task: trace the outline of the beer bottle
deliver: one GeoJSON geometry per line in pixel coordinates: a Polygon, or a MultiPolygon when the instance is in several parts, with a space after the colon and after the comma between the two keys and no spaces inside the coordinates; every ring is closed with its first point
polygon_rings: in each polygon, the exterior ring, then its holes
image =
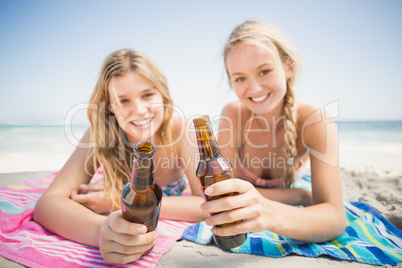
{"type": "Polygon", "coordinates": [[[157,226],[159,215],[162,196],[162,190],[156,183],[154,179],[154,163],[153,159],[155,151],[153,144],[146,142],[139,142],[134,147],[134,155],[132,177],[131,182],[128,183],[123,187],[121,195],[123,217],[127,220],[131,222],[143,224],[147,227],[147,232],[155,230],[157,226]]]}
{"type": "MultiPolygon", "coordinates": [[[[196,129],[197,141],[200,154],[200,160],[197,169],[196,174],[203,191],[209,186],[217,182],[232,178],[232,168],[230,162],[220,154],[216,141],[213,135],[212,128],[210,122],[209,116],[206,115],[194,118],[193,122],[196,129]]],[[[228,249],[237,247],[244,243],[247,237],[246,233],[229,236],[220,236],[214,235],[214,242],[220,247],[224,249],[228,249]]],[[[237,195],[239,193],[229,193],[224,195],[210,197],[204,195],[204,198],[208,201],[218,199],[227,196],[237,195]]],[[[216,226],[219,227],[224,227],[231,224],[238,223],[242,221],[238,221],[216,226]]]]}

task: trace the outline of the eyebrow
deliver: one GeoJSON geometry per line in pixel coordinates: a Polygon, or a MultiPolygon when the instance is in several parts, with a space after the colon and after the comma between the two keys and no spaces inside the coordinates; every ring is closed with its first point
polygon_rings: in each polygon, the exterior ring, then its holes
{"type": "MultiPolygon", "coordinates": [[[[260,69],[264,67],[266,65],[273,65],[273,64],[269,62],[265,62],[267,63],[264,63],[258,66],[256,69],[260,69]]],[[[238,75],[242,75],[242,73],[232,73],[231,76],[238,75]]]]}
{"type": "MultiPolygon", "coordinates": [[[[143,90],[140,92],[142,94],[154,91],[157,89],[149,88],[147,88],[143,90]]],[[[126,94],[120,94],[122,95],[118,95],[116,96],[120,99],[126,97],[126,94]]]]}

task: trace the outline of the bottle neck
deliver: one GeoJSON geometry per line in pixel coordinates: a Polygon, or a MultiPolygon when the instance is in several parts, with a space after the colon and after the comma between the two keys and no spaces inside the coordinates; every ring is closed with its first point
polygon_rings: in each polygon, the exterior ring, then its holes
{"type": "Polygon", "coordinates": [[[153,189],[155,184],[154,178],[153,167],[154,167],[153,158],[137,158],[135,155],[134,160],[134,162],[132,174],[131,184],[130,184],[133,191],[139,192],[143,192],[148,191],[153,189]]]}
{"type": "Polygon", "coordinates": [[[210,124],[206,124],[204,125],[200,125],[195,127],[196,129],[197,141],[201,159],[203,160],[207,160],[216,157],[220,154],[216,141],[213,134],[211,125],[210,124]]]}

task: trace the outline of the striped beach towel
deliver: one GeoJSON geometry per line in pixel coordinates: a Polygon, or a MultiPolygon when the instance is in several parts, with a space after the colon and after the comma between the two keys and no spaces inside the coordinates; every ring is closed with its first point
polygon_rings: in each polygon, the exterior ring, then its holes
{"type": "MultiPolygon", "coordinates": [[[[260,233],[248,233],[248,237],[245,243],[239,247],[232,249],[233,252],[250,254],[263,255],[273,257],[282,257],[292,253],[299,255],[310,257],[316,257],[322,255],[326,255],[343,260],[347,260],[376,265],[395,265],[402,262],[402,231],[398,229],[374,209],[367,204],[360,202],[344,202],[347,218],[347,227],[343,235],[331,241],[323,243],[308,243],[294,240],[281,236],[269,231],[264,231],[260,233]]],[[[202,222],[188,227],[183,234],[183,238],[197,243],[204,244],[210,243],[212,239],[211,227],[202,222]]],[[[305,175],[295,183],[295,187],[299,187],[307,189],[311,188],[311,178],[305,175]]]]}
{"type": "MultiPolygon", "coordinates": [[[[11,260],[30,267],[115,267],[117,265],[104,261],[101,256],[98,248],[84,245],[65,239],[49,232],[40,225],[32,220],[33,209],[36,202],[52,181],[57,173],[55,173],[39,180],[29,181],[12,185],[0,187],[0,255],[11,260]]],[[[138,261],[125,265],[125,267],[155,267],[161,256],[171,249],[174,244],[181,236],[184,230],[192,224],[185,222],[165,220],[161,219],[158,224],[157,230],[159,234],[158,241],[149,254],[140,258],[138,261]]],[[[95,174],[94,180],[99,179],[103,174],[95,174]]]]}

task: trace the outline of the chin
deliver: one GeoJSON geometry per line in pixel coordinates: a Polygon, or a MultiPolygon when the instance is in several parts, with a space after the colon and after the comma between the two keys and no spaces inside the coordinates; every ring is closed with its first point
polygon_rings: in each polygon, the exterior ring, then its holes
{"type": "Polygon", "coordinates": [[[147,141],[153,136],[153,132],[152,134],[147,131],[146,131],[139,133],[132,130],[128,130],[130,131],[126,131],[126,138],[132,145],[138,142],[143,141],[147,141]]]}
{"type": "Polygon", "coordinates": [[[260,107],[256,108],[255,106],[248,106],[248,109],[253,113],[256,115],[257,115],[263,116],[268,114],[273,111],[271,110],[273,109],[269,109],[268,107],[260,107]]]}

